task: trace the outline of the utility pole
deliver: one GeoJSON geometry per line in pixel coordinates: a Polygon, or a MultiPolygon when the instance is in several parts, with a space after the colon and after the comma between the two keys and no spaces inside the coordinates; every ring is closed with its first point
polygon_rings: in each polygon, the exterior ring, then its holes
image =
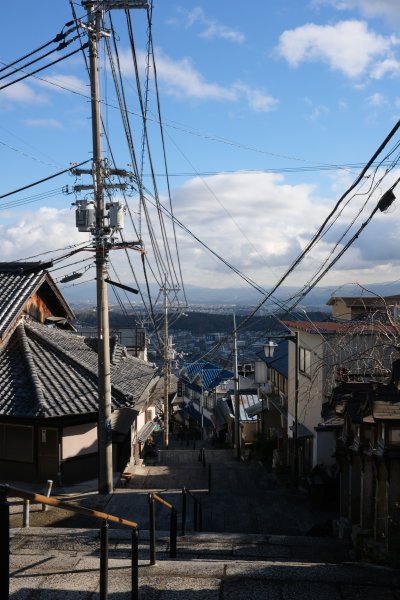
{"type": "Polygon", "coordinates": [[[96,272],[97,314],[98,358],[98,446],[99,467],[98,474],[98,493],[109,494],[113,488],[111,404],[110,355],[107,280],[107,266],[109,250],[111,246],[110,231],[120,229],[118,220],[121,209],[119,203],[115,203],[107,216],[109,224],[105,224],[104,189],[110,187],[124,189],[125,184],[105,186],[104,181],[105,174],[126,176],[126,172],[107,169],[102,157],[101,134],[101,103],[99,82],[98,49],[100,40],[106,33],[101,30],[104,12],[111,9],[148,8],[146,0],[85,0],[81,2],[87,11],[87,24],[79,23],[87,32],[89,43],[89,56],[92,130],[93,165],[90,173],[93,179],[93,186],[75,186],[75,191],[93,188],[94,197],[95,221],[92,225],[90,214],[94,202],[77,201],[77,223],[79,231],[91,231],[94,237],[96,272]],[[84,219],[79,222],[79,215],[84,219]]]}
{"type": "Polygon", "coordinates": [[[98,394],[99,398],[98,425],[98,442],[99,464],[98,491],[102,494],[112,493],[113,485],[112,452],[111,417],[111,392],[108,299],[106,279],[107,275],[108,241],[104,228],[104,169],[102,157],[101,134],[100,96],[98,70],[98,43],[101,35],[102,10],[92,3],[87,3],[89,48],[92,128],[93,150],[93,174],[94,196],[96,211],[95,247],[96,265],[97,315],[98,350],[98,394]]]}
{"type": "Polygon", "coordinates": [[[169,392],[169,346],[168,323],[168,306],[167,289],[165,285],[163,289],[164,293],[164,410],[163,408],[164,416],[163,443],[163,449],[168,449],[169,443],[169,404],[168,400],[169,392]]]}
{"type": "Polygon", "coordinates": [[[181,289],[178,287],[167,288],[167,278],[165,278],[165,285],[160,290],[164,296],[164,338],[163,361],[164,391],[164,398],[163,409],[164,417],[163,440],[163,448],[168,450],[169,442],[169,401],[168,403],[169,389],[170,363],[171,356],[170,349],[168,323],[168,292],[172,291],[176,292],[181,289]]]}
{"type": "Polygon", "coordinates": [[[241,442],[240,427],[240,413],[239,390],[238,362],[237,359],[237,340],[236,319],[235,312],[233,315],[234,332],[233,333],[233,360],[234,382],[234,445],[236,449],[236,457],[239,461],[241,458],[241,447],[240,440],[241,442]]]}

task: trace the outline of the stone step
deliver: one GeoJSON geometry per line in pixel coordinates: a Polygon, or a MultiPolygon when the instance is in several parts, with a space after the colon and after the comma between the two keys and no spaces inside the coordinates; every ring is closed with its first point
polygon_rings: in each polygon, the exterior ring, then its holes
{"type": "MultiPolygon", "coordinates": [[[[177,465],[190,464],[194,465],[199,461],[201,446],[198,442],[196,449],[183,447],[166,450],[158,450],[158,465],[177,465]]],[[[227,464],[236,462],[234,451],[231,449],[207,449],[206,447],[205,452],[206,464],[227,464]]]]}
{"type": "MultiPolygon", "coordinates": [[[[168,537],[163,531],[156,536],[159,549],[156,566],[149,565],[145,544],[149,532],[142,532],[140,547],[139,583],[141,600],[185,600],[190,597],[201,600],[305,600],[352,600],[358,598],[365,600],[397,600],[400,581],[399,571],[348,562],[345,552],[340,563],[324,560],[321,553],[341,544],[336,540],[283,536],[261,536],[202,534],[181,538],[178,543],[178,558],[172,561],[167,557],[168,537]],[[266,548],[271,554],[266,558],[266,548]],[[308,556],[300,555],[308,550],[308,556]]],[[[98,531],[90,530],[12,530],[11,598],[15,600],[82,600],[98,598],[99,582],[98,531]]],[[[110,600],[129,598],[130,584],[129,531],[110,530],[109,593],[110,600]]]]}
{"type": "MultiPolygon", "coordinates": [[[[177,537],[177,554],[179,558],[200,560],[206,558],[210,560],[228,560],[273,561],[288,562],[292,561],[311,562],[341,563],[349,561],[351,557],[349,544],[345,541],[332,538],[318,538],[303,536],[293,536],[208,533],[204,532],[177,537]]],[[[99,529],[74,529],[46,528],[12,529],[11,549],[13,554],[35,555],[49,554],[54,555],[99,556],[99,529]]],[[[109,529],[109,556],[130,556],[130,531],[126,529],[109,529]]],[[[158,531],[156,535],[157,551],[160,560],[169,559],[169,531],[158,531]]],[[[149,555],[149,531],[145,530],[140,532],[140,556],[144,561],[149,555]]]]}

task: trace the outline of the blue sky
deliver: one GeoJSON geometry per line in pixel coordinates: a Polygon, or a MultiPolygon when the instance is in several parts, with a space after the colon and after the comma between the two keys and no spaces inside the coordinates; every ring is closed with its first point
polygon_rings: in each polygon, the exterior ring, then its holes
{"type": "MultiPolygon", "coordinates": [[[[198,237],[260,285],[269,287],[282,275],[360,169],[354,168],[320,170],[319,165],[365,164],[400,116],[400,6],[396,0],[289,0],[283,3],[261,0],[248,3],[223,0],[178,2],[154,0],[153,34],[173,203],[176,216],[198,237]]],[[[46,81],[31,78],[0,91],[0,155],[3,166],[0,195],[91,157],[91,137],[88,80],[80,53],[38,74],[46,81]]],[[[24,199],[35,194],[49,192],[48,197],[0,211],[0,231],[3,241],[3,260],[22,258],[85,240],[74,228],[73,196],[58,192],[63,186],[75,183],[67,174],[7,200],[24,199]]],[[[395,202],[387,214],[378,215],[356,244],[321,283],[338,286],[356,282],[363,284],[398,280],[399,210],[395,202]]],[[[23,2],[6,4],[0,58],[6,64],[53,38],[72,17],[68,0],[23,2]]],[[[178,231],[184,282],[215,287],[242,285],[242,281],[184,233],[178,231]]],[[[286,282],[291,285],[303,285],[328,254],[345,227],[357,214],[366,196],[359,195],[350,202],[330,232],[286,282]]],[[[104,118],[118,166],[124,169],[130,160],[120,123],[109,70],[103,58],[101,75],[104,118]]],[[[138,112],[126,27],[120,14],[112,14],[130,110],[138,112]]],[[[144,65],[147,28],[143,11],[133,11],[135,41],[140,64],[144,65]]],[[[156,173],[163,173],[160,138],[156,124],[148,123],[156,173]]],[[[357,222],[361,224],[376,200],[399,176],[395,168],[387,175],[357,222]]],[[[123,256],[112,258],[121,278],[131,279],[123,256]]],[[[138,148],[142,133],[139,118],[131,117],[138,148]]],[[[160,196],[165,199],[165,177],[158,178],[160,196]]],[[[150,90],[150,109],[155,112],[154,85],[150,90]]],[[[143,235],[150,260],[153,254],[144,229],[143,235]]],[[[148,160],[144,167],[146,185],[150,185],[148,160]]],[[[138,277],[141,281],[140,260],[135,256],[138,277]]],[[[84,17],[82,6],[75,4],[78,15],[84,17]]],[[[132,198],[132,212],[137,212],[136,198],[132,198]]],[[[135,237],[128,225],[125,237],[135,237]]],[[[372,180],[364,182],[364,192],[372,180]]],[[[0,80],[1,85],[13,79],[0,80]]]]}

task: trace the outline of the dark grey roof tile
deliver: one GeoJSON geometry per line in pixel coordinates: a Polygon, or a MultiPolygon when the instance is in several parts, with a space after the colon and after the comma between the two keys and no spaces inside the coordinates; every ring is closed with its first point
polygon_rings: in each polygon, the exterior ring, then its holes
{"type": "MultiPolygon", "coordinates": [[[[36,417],[41,416],[51,417],[98,412],[97,373],[97,353],[86,339],[71,332],[49,327],[33,322],[25,322],[22,326],[28,343],[28,351],[23,345],[21,336],[16,329],[0,352],[0,415],[36,417]],[[41,406],[38,400],[38,394],[44,398],[41,406]]],[[[150,364],[128,355],[121,346],[114,350],[119,362],[111,365],[112,397],[112,408],[117,409],[131,406],[140,401],[146,390],[155,380],[155,368],[150,364]]]]}

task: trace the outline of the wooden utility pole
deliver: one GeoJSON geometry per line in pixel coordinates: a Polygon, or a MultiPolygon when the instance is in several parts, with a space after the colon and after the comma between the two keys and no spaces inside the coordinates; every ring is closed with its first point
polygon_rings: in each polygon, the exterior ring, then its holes
{"type": "MultiPolygon", "coordinates": [[[[74,192],[94,188],[95,223],[93,227],[85,221],[78,226],[79,231],[91,231],[94,237],[96,270],[97,306],[98,362],[98,454],[99,458],[98,481],[98,492],[105,494],[110,493],[113,487],[112,435],[111,420],[111,394],[109,326],[107,280],[107,266],[109,250],[111,246],[110,229],[117,230],[121,228],[116,216],[116,223],[108,213],[108,223],[105,222],[104,189],[108,188],[125,189],[127,184],[104,185],[105,174],[127,176],[127,172],[116,169],[106,169],[102,156],[101,135],[101,103],[99,83],[98,48],[100,40],[106,33],[101,28],[105,11],[116,9],[127,10],[133,8],[148,9],[147,0],[83,0],[82,4],[87,10],[87,24],[79,23],[87,32],[89,43],[89,55],[92,131],[93,163],[91,173],[93,180],[93,185],[74,186],[74,192]]],[[[85,217],[84,201],[75,203],[80,206],[85,217]]],[[[89,172],[82,169],[80,174],[89,172]]]]}
{"type": "Polygon", "coordinates": [[[236,319],[235,312],[233,315],[234,332],[233,330],[233,360],[234,382],[234,445],[236,449],[236,457],[239,461],[241,458],[241,449],[240,418],[239,386],[238,364],[237,357],[237,340],[236,319]]]}
{"type": "Polygon", "coordinates": [[[163,293],[164,299],[164,337],[163,360],[164,393],[163,411],[164,415],[163,440],[163,448],[168,450],[169,442],[169,403],[168,399],[169,393],[170,364],[171,358],[171,350],[169,340],[168,313],[168,292],[178,292],[181,288],[175,287],[167,288],[167,278],[165,278],[165,285],[159,290],[163,293]]]}
{"type": "Polygon", "coordinates": [[[98,44],[101,34],[102,11],[97,4],[87,3],[88,25],[91,102],[93,157],[93,182],[96,213],[95,247],[96,265],[97,311],[98,355],[98,399],[99,403],[98,418],[98,454],[99,458],[98,493],[107,494],[113,490],[112,448],[111,415],[110,347],[109,332],[108,297],[106,279],[107,275],[108,237],[105,232],[104,221],[104,167],[102,158],[100,96],[98,70],[98,44]]]}
{"type": "Polygon", "coordinates": [[[163,355],[164,363],[164,406],[163,410],[164,416],[163,441],[163,448],[168,450],[169,442],[169,404],[168,400],[169,392],[169,343],[168,320],[168,305],[167,290],[166,286],[163,288],[164,296],[164,357],[163,355]]]}

